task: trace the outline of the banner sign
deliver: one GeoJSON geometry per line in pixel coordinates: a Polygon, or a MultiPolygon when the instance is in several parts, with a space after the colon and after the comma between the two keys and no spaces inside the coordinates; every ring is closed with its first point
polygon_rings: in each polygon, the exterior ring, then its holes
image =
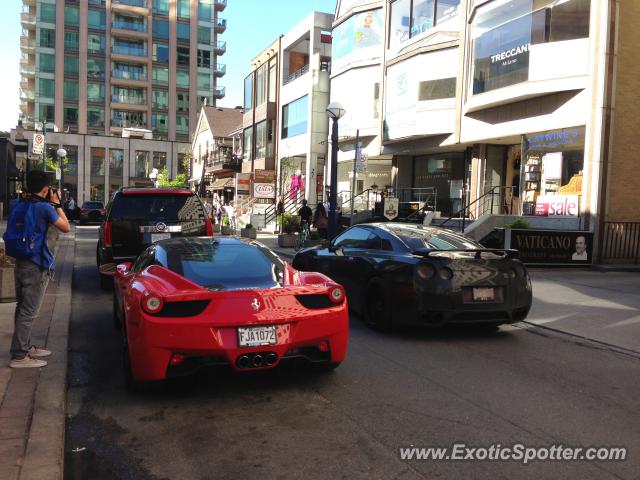
{"type": "Polygon", "coordinates": [[[534,214],[538,216],[546,216],[556,218],[579,217],[579,195],[543,195],[537,197],[534,214]]]}
{"type": "Polygon", "coordinates": [[[275,170],[256,169],[254,172],[254,183],[275,183],[275,170]]]}
{"type": "Polygon", "coordinates": [[[275,198],[276,194],[275,184],[271,183],[254,183],[253,196],[255,198],[268,198],[272,199],[275,198]]]}
{"type": "Polygon", "coordinates": [[[519,259],[526,264],[575,265],[591,265],[592,261],[593,232],[582,231],[542,230],[530,229],[507,229],[504,233],[510,232],[510,238],[505,238],[505,247],[519,250],[519,259]]]}

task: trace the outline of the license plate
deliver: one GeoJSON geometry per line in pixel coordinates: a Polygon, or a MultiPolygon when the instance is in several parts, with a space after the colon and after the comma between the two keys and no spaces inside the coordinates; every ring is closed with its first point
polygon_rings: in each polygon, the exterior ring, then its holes
{"type": "Polygon", "coordinates": [[[238,327],[238,342],[240,347],[248,347],[270,345],[277,345],[276,325],[271,326],[257,327],[238,327]]]}
{"type": "Polygon", "coordinates": [[[494,288],[473,288],[472,292],[472,296],[474,301],[482,302],[489,301],[495,301],[495,292],[494,288]]]}
{"type": "Polygon", "coordinates": [[[167,239],[171,238],[171,234],[169,233],[155,233],[151,234],[151,239],[152,243],[154,243],[158,241],[167,239]]]}

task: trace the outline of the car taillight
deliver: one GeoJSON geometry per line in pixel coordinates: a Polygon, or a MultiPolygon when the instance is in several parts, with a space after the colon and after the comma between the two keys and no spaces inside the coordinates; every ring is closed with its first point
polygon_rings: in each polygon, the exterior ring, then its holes
{"type": "Polygon", "coordinates": [[[111,247],[112,245],[112,223],[110,222],[105,222],[103,232],[103,246],[106,247],[111,247]]]}
{"type": "Polygon", "coordinates": [[[428,264],[421,264],[416,268],[416,272],[421,279],[427,280],[431,278],[435,275],[435,269],[432,265],[428,264]]]}
{"type": "Polygon", "coordinates": [[[450,280],[453,276],[453,272],[450,268],[445,267],[439,270],[439,276],[444,280],[450,280]]]}
{"type": "Polygon", "coordinates": [[[82,208],[80,209],[81,213],[86,213],[88,210],[86,208],[82,208]]]}
{"type": "Polygon", "coordinates": [[[212,219],[206,218],[205,217],[206,236],[213,236],[213,228],[211,220],[212,219]]]}
{"type": "Polygon", "coordinates": [[[332,302],[338,304],[343,302],[344,298],[344,292],[341,287],[332,287],[329,292],[329,297],[332,302]]]}
{"type": "Polygon", "coordinates": [[[161,296],[151,291],[146,291],[143,296],[141,302],[142,307],[145,312],[151,314],[155,314],[159,312],[164,307],[164,302],[161,296]]]}

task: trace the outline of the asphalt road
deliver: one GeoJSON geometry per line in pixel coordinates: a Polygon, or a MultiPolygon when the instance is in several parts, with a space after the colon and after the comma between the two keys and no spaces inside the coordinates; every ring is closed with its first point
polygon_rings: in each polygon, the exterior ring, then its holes
{"type": "Polygon", "coordinates": [[[350,347],[346,361],[334,373],[326,374],[297,370],[277,371],[262,375],[208,374],[200,377],[193,391],[159,389],[141,396],[124,391],[119,339],[111,323],[111,293],[100,291],[95,266],[96,229],[77,229],[70,346],[67,436],[65,470],[67,479],[203,479],[428,478],[555,478],[640,478],[640,359],[576,339],[525,325],[503,328],[496,332],[462,329],[438,331],[406,330],[392,334],[373,333],[352,317],[350,347]],[[625,462],[535,462],[528,465],[513,461],[401,461],[398,449],[409,446],[449,446],[456,441],[475,447],[521,444],[531,447],[552,446],[621,446],[629,448],[625,462]]]}

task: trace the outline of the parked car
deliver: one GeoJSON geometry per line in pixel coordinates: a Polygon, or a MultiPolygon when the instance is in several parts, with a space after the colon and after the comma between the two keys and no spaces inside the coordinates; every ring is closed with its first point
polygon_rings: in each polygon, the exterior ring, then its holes
{"type": "Polygon", "coordinates": [[[80,225],[82,225],[88,222],[100,222],[103,220],[106,210],[103,203],[98,201],[87,201],[81,206],[78,220],[80,225]]]}
{"type": "Polygon", "coordinates": [[[109,288],[114,270],[117,263],[135,260],[141,252],[151,244],[159,240],[183,236],[212,236],[213,232],[211,221],[207,218],[201,199],[187,188],[146,188],[126,187],[118,190],[108,205],[104,221],[100,228],[96,254],[97,265],[101,276],[101,287],[109,288]]]}
{"type": "Polygon", "coordinates": [[[429,325],[441,325],[449,323],[481,323],[495,325],[523,320],[530,310],[532,299],[531,282],[526,268],[516,257],[517,251],[501,249],[487,249],[469,238],[444,228],[398,223],[373,223],[357,225],[337,236],[329,245],[302,250],[293,258],[293,265],[297,270],[322,272],[345,287],[351,308],[362,316],[370,326],[384,329],[398,324],[429,325]]]}
{"type": "Polygon", "coordinates": [[[114,322],[123,332],[127,385],[134,388],[141,383],[191,375],[201,368],[211,366],[229,366],[238,371],[254,371],[274,368],[282,361],[303,358],[325,370],[335,369],[346,358],[349,324],[347,304],[343,288],[323,274],[297,272],[259,242],[231,237],[199,237],[162,240],[146,248],[134,263],[128,262],[117,265],[114,282],[114,322]]]}

